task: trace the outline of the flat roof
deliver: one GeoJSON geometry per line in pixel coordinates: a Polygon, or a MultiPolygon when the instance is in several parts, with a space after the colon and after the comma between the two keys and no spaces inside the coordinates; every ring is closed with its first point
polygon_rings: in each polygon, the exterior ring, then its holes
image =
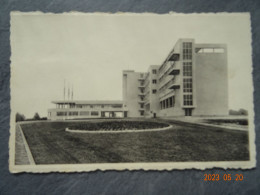
{"type": "Polygon", "coordinates": [[[52,103],[57,104],[91,104],[95,105],[100,104],[107,104],[105,105],[114,104],[123,104],[123,101],[121,100],[61,100],[59,101],[52,101],[52,103]]]}

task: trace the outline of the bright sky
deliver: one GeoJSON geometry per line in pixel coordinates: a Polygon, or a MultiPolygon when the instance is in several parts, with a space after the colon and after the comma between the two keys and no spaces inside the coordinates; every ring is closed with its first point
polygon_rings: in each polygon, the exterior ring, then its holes
{"type": "Polygon", "coordinates": [[[147,71],[149,65],[160,65],[164,60],[179,38],[194,38],[196,43],[226,43],[228,48],[229,97],[229,109],[247,108],[252,104],[252,84],[251,39],[250,14],[229,14],[225,13],[219,14],[166,14],[162,15],[154,14],[90,14],[76,13],[54,14],[32,13],[20,13],[14,12],[11,16],[11,108],[14,114],[18,112],[23,113],[28,118],[32,117],[36,111],[42,117],[47,115],[47,109],[55,106],[50,101],[63,99],[64,78],[74,86],[74,100],[122,100],[122,70],[132,69],[138,72],[147,71]]]}

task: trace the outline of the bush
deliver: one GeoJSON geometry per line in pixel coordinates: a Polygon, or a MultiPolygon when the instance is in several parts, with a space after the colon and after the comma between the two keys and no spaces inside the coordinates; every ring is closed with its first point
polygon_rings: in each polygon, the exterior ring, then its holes
{"type": "Polygon", "coordinates": [[[136,129],[134,130],[143,129],[150,129],[163,128],[169,126],[168,124],[156,122],[137,121],[105,121],[107,122],[102,122],[96,123],[92,122],[88,123],[80,123],[75,125],[71,125],[70,124],[69,129],[86,130],[94,131],[97,130],[127,130],[125,129],[131,130],[136,129]]]}
{"type": "Polygon", "coordinates": [[[41,120],[40,115],[36,112],[33,118],[35,120],[41,120]]]}
{"type": "Polygon", "coordinates": [[[25,116],[23,114],[17,113],[16,114],[16,120],[15,118],[16,122],[21,121],[25,121],[25,116]]]}

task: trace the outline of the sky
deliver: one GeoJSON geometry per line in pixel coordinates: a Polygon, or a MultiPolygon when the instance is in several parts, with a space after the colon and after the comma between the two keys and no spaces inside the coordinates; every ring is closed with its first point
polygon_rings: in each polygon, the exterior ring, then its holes
{"type": "Polygon", "coordinates": [[[35,12],[30,13],[12,12],[11,17],[11,103],[12,113],[20,112],[28,118],[32,118],[36,111],[42,117],[47,115],[47,109],[56,107],[50,101],[57,100],[63,100],[64,79],[67,85],[74,86],[74,100],[122,100],[122,71],[129,69],[144,73],[150,65],[161,65],[179,38],[194,38],[196,43],[226,43],[228,50],[228,65],[229,109],[249,108],[253,100],[251,45],[251,37],[250,16],[246,13],[241,14],[237,13],[230,14],[226,13],[212,14],[132,14],[128,13],[120,14],[105,14],[97,13],[93,14],[73,13],[56,14],[35,12]]]}

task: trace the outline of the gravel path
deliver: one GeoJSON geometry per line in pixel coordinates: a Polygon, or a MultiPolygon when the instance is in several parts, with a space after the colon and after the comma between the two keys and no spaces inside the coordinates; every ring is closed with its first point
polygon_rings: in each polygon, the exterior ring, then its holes
{"type": "Polygon", "coordinates": [[[22,138],[21,130],[17,124],[16,128],[15,141],[15,164],[18,165],[28,165],[30,164],[28,156],[26,152],[25,146],[22,138]]]}

